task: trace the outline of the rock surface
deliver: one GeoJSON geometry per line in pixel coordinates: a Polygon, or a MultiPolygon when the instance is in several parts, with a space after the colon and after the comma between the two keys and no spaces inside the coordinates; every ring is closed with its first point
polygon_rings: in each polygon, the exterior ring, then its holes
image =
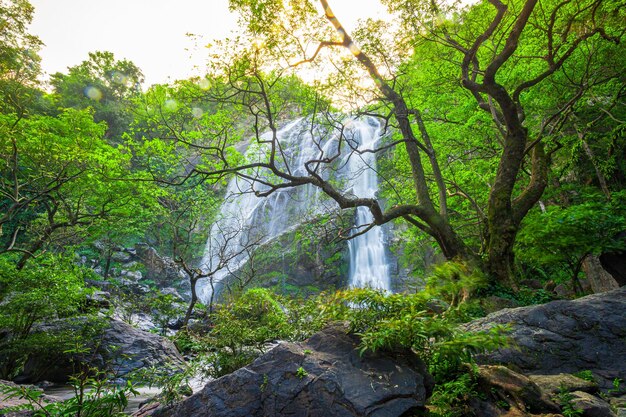
{"type": "Polygon", "coordinates": [[[598,293],[612,290],[617,288],[620,286],[613,276],[603,268],[599,259],[597,256],[589,255],[584,260],[582,264],[582,268],[585,273],[586,280],[587,280],[591,289],[594,293],[598,293]]]}
{"type": "Polygon", "coordinates": [[[149,279],[154,280],[157,285],[161,287],[169,287],[178,282],[186,280],[185,276],[174,260],[168,257],[161,257],[155,249],[146,244],[139,243],[135,245],[135,249],[137,256],[146,267],[146,278],[149,279]]]}
{"type": "Polygon", "coordinates": [[[502,366],[494,365],[478,366],[478,388],[483,394],[471,399],[470,404],[472,411],[471,415],[484,417],[517,415],[524,416],[531,414],[556,413],[560,411],[559,407],[533,382],[527,377],[502,366]]]}
{"type": "Polygon", "coordinates": [[[359,338],[348,334],[344,325],[335,325],[322,330],[303,343],[281,343],[246,367],[209,383],[199,392],[182,402],[171,407],[156,411],[153,415],[161,417],[187,416],[244,417],[305,416],[309,417],[358,416],[387,417],[401,416],[410,411],[422,409],[432,390],[433,382],[423,363],[411,352],[359,356],[358,348],[359,338]]]}
{"type": "Polygon", "coordinates": [[[471,331],[483,331],[492,327],[496,324],[510,324],[512,330],[510,334],[515,347],[503,349],[477,357],[480,363],[497,364],[507,364],[527,374],[543,374],[574,373],[587,370],[591,370],[601,389],[610,389],[615,378],[626,380],[626,321],[626,286],[615,290],[599,294],[595,294],[572,301],[559,300],[542,305],[502,310],[470,323],[464,327],[471,331]]]}
{"type": "MultiPolygon", "coordinates": [[[[183,360],[173,343],[167,339],[152,333],[145,332],[118,320],[108,319],[108,321],[99,339],[93,341],[97,348],[97,353],[88,357],[89,365],[100,369],[107,368],[115,371],[117,377],[123,377],[132,371],[143,368],[153,366],[162,367],[171,365],[174,369],[182,366],[183,360]]],[[[20,382],[36,382],[44,380],[62,383],[66,381],[73,372],[74,368],[70,359],[46,358],[38,356],[29,358],[25,364],[23,373],[16,379],[20,382]]],[[[42,327],[38,330],[49,333],[58,332],[68,328],[67,321],[59,321],[42,327]]],[[[77,327],[82,324],[73,322],[69,326],[77,327]]]]}
{"type": "Polygon", "coordinates": [[[610,405],[606,402],[599,398],[585,392],[579,391],[573,392],[572,406],[576,409],[582,411],[582,417],[616,417],[616,415],[611,409],[610,405]]]}
{"type": "Polygon", "coordinates": [[[550,395],[554,395],[564,390],[570,392],[577,391],[581,391],[592,394],[598,392],[598,385],[594,382],[589,381],[582,379],[570,374],[559,374],[555,375],[530,375],[529,378],[534,383],[545,393],[550,395]]]}

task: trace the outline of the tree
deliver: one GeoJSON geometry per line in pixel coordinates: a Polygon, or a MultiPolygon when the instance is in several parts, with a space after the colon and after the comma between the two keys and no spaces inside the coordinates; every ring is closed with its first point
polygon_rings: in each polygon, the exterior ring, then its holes
{"type": "Polygon", "coordinates": [[[39,350],[61,350],[59,344],[66,346],[64,341],[60,341],[51,335],[33,335],[36,326],[50,320],[74,316],[85,311],[86,300],[89,290],[84,287],[84,279],[91,277],[90,271],[75,265],[71,257],[50,255],[40,258],[26,270],[15,270],[14,262],[5,254],[0,256],[0,326],[9,332],[0,340],[0,356],[2,364],[0,371],[1,377],[5,379],[12,378],[28,355],[39,350]]]}
{"type": "MultiPolygon", "coordinates": [[[[197,268],[192,268],[182,256],[177,256],[176,261],[188,276],[191,286],[191,300],[184,319],[184,326],[188,323],[194,308],[199,298],[197,285],[199,280],[203,279],[207,281],[209,289],[208,308],[209,312],[213,312],[213,305],[216,295],[216,285],[230,274],[237,274],[241,265],[252,262],[255,249],[259,246],[263,238],[237,221],[218,219],[211,228],[205,252],[202,261],[197,268]]],[[[241,290],[250,281],[251,277],[241,283],[241,290]]]]}
{"type": "Polygon", "coordinates": [[[34,10],[31,4],[26,0],[8,0],[0,3],[0,99],[0,111],[4,113],[13,113],[19,118],[24,116],[42,94],[37,89],[37,77],[40,72],[40,59],[38,52],[43,43],[35,36],[27,33],[26,28],[32,21],[34,10]]]}
{"type": "Polygon", "coordinates": [[[331,33],[322,26],[311,2],[299,4],[277,0],[254,2],[233,0],[230,7],[240,11],[252,41],[246,49],[239,38],[238,57],[222,67],[221,73],[229,87],[224,95],[238,102],[258,119],[262,116],[271,133],[271,138],[256,136],[257,141],[271,143],[267,161],[232,166],[226,163],[222,170],[199,171],[208,176],[232,173],[249,178],[251,170],[265,170],[276,180],[269,181],[254,177],[270,188],[257,194],[266,195],[280,188],[310,184],[317,186],[344,208],[363,206],[369,208],[377,225],[402,218],[433,238],[447,258],[484,259],[484,266],[493,279],[515,286],[513,275],[513,246],[522,221],[541,196],[547,185],[550,164],[560,148],[559,138],[571,126],[573,111],[600,87],[620,83],[620,71],[609,69],[601,78],[589,70],[603,67],[605,54],[585,54],[591,50],[620,51],[624,30],[619,23],[624,11],[614,2],[599,0],[549,2],[540,5],[534,0],[505,4],[497,0],[481,3],[464,10],[438,3],[409,0],[385,2],[392,11],[398,13],[408,38],[400,36],[391,51],[373,37],[364,38],[363,31],[357,33],[363,42],[361,48],[333,13],[327,0],[320,1],[326,19],[335,31],[331,33]],[[407,155],[413,200],[385,206],[376,199],[350,196],[321,176],[319,166],[336,162],[337,155],[322,152],[308,163],[306,175],[296,175],[281,165],[281,148],[276,135],[280,109],[274,87],[282,76],[301,66],[318,64],[324,58],[331,60],[338,55],[342,60],[331,62],[340,69],[339,75],[353,92],[363,85],[360,74],[366,73],[375,88],[362,96],[375,101],[367,111],[376,111],[392,123],[398,132],[397,140],[374,151],[395,147],[407,155]],[[449,173],[429,132],[419,100],[411,100],[412,92],[391,52],[413,46],[417,54],[427,47],[442,53],[444,64],[452,63],[465,95],[474,99],[474,107],[462,123],[468,123],[482,111],[490,125],[489,136],[495,136],[493,164],[482,192],[488,195],[484,207],[473,198],[474,209],[482,215],[481,248],[470,247],[451,221],[449,202],[452,194],[469,196],[461,190],[451,191],[449,173]],[[532,101],[546,92],[558,99],[556,108],[541,108],[532,101]],[[349,50],[362,73],[337,51],[339,47],[349,50]],[[317,48],[306,47],[316,41],[317,48]]]}
{"type": "Polygon", "coordinates": [[[28,260],[54,241],[59,239],[66,246],[100,235],[103,226],[111,227],[111,219],[125,219],[132,223],[144,219],[140,214],[150,205],[150,195],[142,182],[127,181],[130,157],[120,148],[115,148],[102,141],[104,125],[94,123],[90,112],[67,109],[57,117],[45,116],[34,116],[22,119],[16,124],[14,115],[0,115],[0,150],[2,176],[0,180],[0,224],[2,248],[0,252],[18,252],[22,254],[17,264],[19,270],[23,268],[28,260]]]}
{"type": "Polygon", "coordinates": [[[55,93],[53,97],[57,105],[64,108],[71,108],[84,109],[90,107],[94,108],[94,118],[96,122],[105,121],[108,127],[104,137],[113,141],[119,141],[123,133],[127,131],[132,119],[132,114],[129,110],[130,100],[140,94],[140,85],[143,81],[143,75],[141,71],[135,64],[128,60],[116,60],[112,52],[89,52],[89,59],[76,66],[69,68],[67,74],[57,73],[53,74],[50,81],[55,93]]]}
{"type": "Polygon", "coordinates": [[[527,217],[517,243],[518,258],[522,262],[544,268],[564,267],[569,271],[572,288],[580,295],[583,291],[579,278],[584,259],[591,254],[597,256],[606,251],[623,250],[625,243],[619,239],[618,234],[626,228],[626,219],[624,209],[624,192],[615,193],[611,201],[607,201],[605,197],[584,189],[577,191],[570,205],[566,207],[548,206],[544,211],[536,210],[527,217]]]}

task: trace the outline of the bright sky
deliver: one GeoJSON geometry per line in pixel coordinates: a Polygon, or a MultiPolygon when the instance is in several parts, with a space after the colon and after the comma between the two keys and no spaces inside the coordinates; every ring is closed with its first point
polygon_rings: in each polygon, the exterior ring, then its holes
{"type": "MultiPolygon", "coordinates": [[[[228,12],[228,0],[29,0],[35,8],[35,16],[29,32],[38,36],[46,45],[41,52],[43,70],[47,73],[66,72],[67,67],[74,66],[87,59],[89,51],[111,51],[119,59],[129,59],[142,69],[148,85],[182,79],[203,73],[201,69],[204,58],[202,48],[197,48],[193,40],[185,34],[190,33],[203,36],[204,42],[227,37],[236,25],[236,17],[228,12]]],[[[359,18],[383,16],[384,10],[377,0],[335,0],[330,2],[335,13],[349,30],[353,28],[359,18]]]]}

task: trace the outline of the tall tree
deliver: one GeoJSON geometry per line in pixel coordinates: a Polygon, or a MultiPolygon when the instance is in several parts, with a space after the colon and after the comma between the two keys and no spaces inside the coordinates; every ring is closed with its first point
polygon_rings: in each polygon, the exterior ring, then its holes
{"type": "MultiPolygon", "coordinates": [[[[597,63],[603,56],[585,52],[606,48],[619,54],[624,33],[623,25],[624,11],[617,2],[602,0],[568,0],[539,3],[535,0],[502,2],[491,0],[463,9],[440,2],[425,2],[417,0],[389,0],[384,3],[401,18],[402,30],[389,46],[372,36],[362,36],[367,31],[356,31],[360,43],[347,31],[326,0],[320,2],[324,17],[334,31],[330,32],[322,26],[312,2],[256,1],[232,0],[231,7],[239,11],[253,41],[246,51],[237,50],[237,58],[224,72],[231,82],[232,91],[241,93],[253,114],[265,117],[265,124],[273,132],[269,161],[229,168],[243,176],[244,169],[256,168],[267,170],[277,178],[269,192],[284,187],[311,184],[318,186],[343,208],[362,206],[370,208],[376,225],[401,217],[434,238],[446,257],[481,258],[493,278],[513,285],[513,246],[523,218],[538,201],[547,185],[550,162],[562,145],[558,142],[562,132],[571,125],[574,109],[589,98],[589,92],[599,85],[624,82],[619,70],[608,71],[603,77],[597,77],[590,69],[603,67],[597,63]],[[386,206],[375,199],[350,196],[321,177],[315,168],[334,159],[322,152],[308,166],[307,175],[295,175],[279,165],[281,148],[276,135],[276,113],[271,94],[276,75],[265,77],[268,66],[281,67],[271,74],[288,73],[294,67],[318,65],[324,58],[340,69],[338,76],[354,93],[363,83],[363,71],[375,87],[361,96],[378,103],[378,111],[392,123],[400,134],[396,143],[407,156],[414,200],[386,206]],[[424,109],[412,100],[397,57],[392,51],[414,47],[417,53],[420,43],[442,50],[440,63],[452,62],[462,89],[474,100],[474,108],[461,123],[471,123],[477,112],[483,112],[489,125],[489,137],[494,136],[495,164],[487,177],[485,205],[476,209],[484,215],[481,248],[469,247],[450,220],[449,200],[451,195],[448,161],[444,163],[425,122],[424,109]],[[558,95],[557,107],[540,109],[534,102],[539,94],[558,95]],[[351,53],[353,62],[340,52],[341,47],[351,53]],[[553,81],[557,78],[568,81],[565,86],[553,81]],[[237,73],[248,76],[236,79],[237,73]]],[[[436,89],[437,79],[429,78],[431,85],[419,87],[436,89]]]]}
{"type": "Polygon", "coordinates": [[[111,140],[119,141],[123,133],[127,131],[132,119],[129,105],[132,98],[140,95],[140,85],[143,81],[143,75],[141,71],[135,64],[128,60],[116,60],[114,54],[110,52],[91,52],[87,60],[76,66],[68,68],[68,74],[58,73],[52,74],[50,82],[54,88],[56,104],[61,107],[83,109],[90,107],[94,108],[94,118],[96,122],[105,121],[108,127],[104,137],[111,140]]]}
{"type": "Polygon", "coordinates": [[[38,83],[37,78],[40,72],[40,58],[38,53],[42,43],[40,39],[28,33],[27,28],[33,19],[34,7],[26,0],[8,0],[0,2],[0,111],[6,113],[14,113],[18,118],[25,115],[34,102],[42,94],[37,89],[38,83]]]}

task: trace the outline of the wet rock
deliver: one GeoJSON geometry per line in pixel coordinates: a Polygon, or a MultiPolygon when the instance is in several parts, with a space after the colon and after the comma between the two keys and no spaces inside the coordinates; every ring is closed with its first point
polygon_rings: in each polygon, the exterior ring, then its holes
{"type": "Polygon", "coordinates": [[[304,416],[312,417],[355,416],[392,417],[422,409],[432,390],[433,382],[424,365],[414,353],[405,351],[388,354],[383,353],[360,355],[358,349],[359,337],[347,334],[346,326],[334,325],[314,335],[303,343],[281,343],[246,367],[209,383],[200,391],[179,404],[156,411],[155,416],[253,417],[304,416]]]}

